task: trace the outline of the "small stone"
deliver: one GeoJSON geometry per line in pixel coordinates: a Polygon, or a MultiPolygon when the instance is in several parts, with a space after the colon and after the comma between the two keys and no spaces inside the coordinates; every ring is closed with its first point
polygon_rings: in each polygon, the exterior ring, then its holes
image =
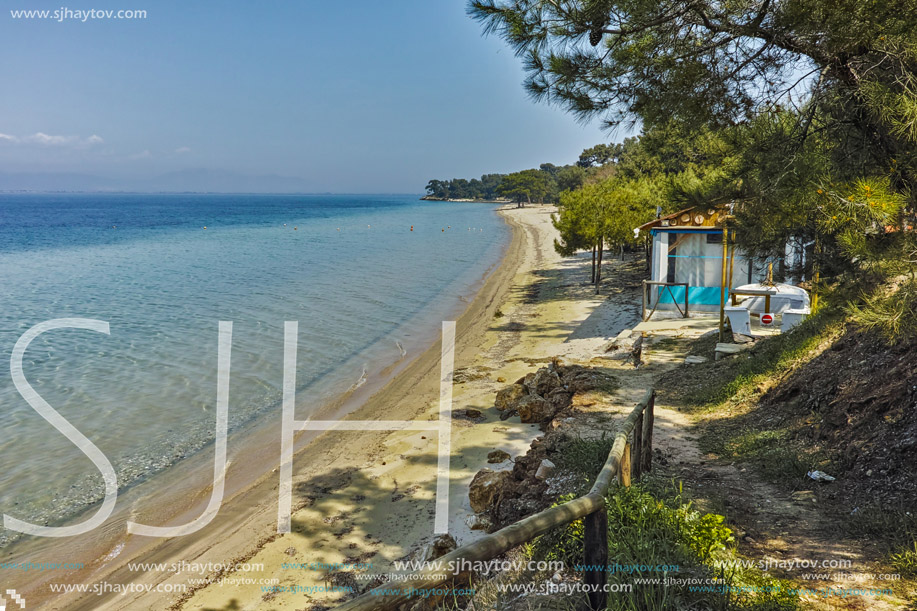
{"type": "Polygon", "coordinates": [[[501,376],[497,378],[497,382],[501,383],[505,383],[506,382],[506,378],[501,376]]]}
{"type": "Polygon", "coordinates": [[[444,534],[438,536],[420,550],[417,559],[424,562],[428,562],[445,555],[457,548],[457,544],[454,538],[448,534],[444,534]]]}
{"type": "Polygon", "coordinates": [[[502,450],[494,450],[487,454],[488,463],[495,464],[504,462],[510,459],[510,454],[502,450]]]}
{"type": "Polygon", "coordinates": [[[481,417],[482,414],[480,410],[475,409],[471,408],[467,408],[465,411],[465,416],[469,418],[477,418],[481,417]]]}
{"type": "Polygon", "coordinates": [[[536,479],[543,480],[547,479],[553,475],[556,469],[555,464],[551,461],[547,459],[543,459],[537,470],[535,475],[536,479]]]}
{"type": "Polygon", "coordinates": [[[466,520],[466,524],[470,530],[480,530],[487,531],[494,525],[486,515],[480,514],[470,515],[466,520]]]}

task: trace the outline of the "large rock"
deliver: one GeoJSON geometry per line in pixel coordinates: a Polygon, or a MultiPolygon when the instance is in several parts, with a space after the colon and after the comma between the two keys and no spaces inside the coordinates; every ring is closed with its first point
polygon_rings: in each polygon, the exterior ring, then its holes
{"type": "Polygon", "coordinates": [[[499,411],[504,411],[508,409],[514,409],[514,404],[527,394],[527,389],[522,384],[513,384],[499,391],[496,396],[495,401],[495,408],[499,411]]]}
{"type": "Polygon", "coordinates": [[[525,376],[524,380],[524,384],[530,393],[545,396],[553,390],[561,385],[561,380],[557,373],[550,369],[546,368],[542,368],[525,376]]]}
{"type": "Polygon", "coordinates": [[[470,485],[469,492],[469,497],[471,508],[476,513],[480,513],[486,511],[497,501],[501,498],[504,489],[508,480],[511,476],[511,472],[505,471],[494,472],[490,469],[486,468],[478,472],[473,479],[470,485]]]}
{"type": "Polygon", "coordinates": [[[520,417],[521,422],[526,423],[539,423],[548,421],[554,416],[555,412],[554,408],[551,403],[539,396],[535,395],[527,395],[520,400],[514,406],[520,417]]]}
{"type": "Polygon", "coordinates": [[[552,391],[544,398],[550,403],[555,414],[569,407],[572,403],[574,392],[559,386],[552,391]]]}
{"type": "Polygon", "coordinates": [[[568,390],[578,393],[583,393],[595,390],[601,390],[606,392],[610,392],[617,388],[618,384],[613,376],[603,371],[577,366],[571,366],[566,369],[563,381],[568,390]]]}

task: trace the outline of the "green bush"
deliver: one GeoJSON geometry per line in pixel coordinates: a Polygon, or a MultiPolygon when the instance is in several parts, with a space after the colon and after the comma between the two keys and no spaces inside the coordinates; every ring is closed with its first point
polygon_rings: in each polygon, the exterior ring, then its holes
{"type": "MultiPolygon", "coordinates": [[[[721,562],[736,558],[733,548],[734,538],[722,515],[700,512],[682,497],[681,490],[670,486],[653,493],[648,485],[635,485],[629,488],[617,488],[607,497],[609,564],[625,566],[643,565],[653,570],[609,572],[609,584],[634,584],[631,593],[610,596],[608,608],[617,611],[647,611],[681,609],[784,611],[798,608],[797,596],[786,586],[756,569],[740,568],[720,569],[721,562]],[[685,585],[636,584],[637,579],[716,579],[723,591],[691,591],[685,585]],[[738,588],[772,588],[770,592],[734,592],[738,588]]],[[[530,555],[539,559],[563,561],[567,567],[581,567],[583,556],[583,523],[578,521],[541,537],[529,548],[530,555]]],[[[557,500],[561,503],[574,499],[572,494],[557,500]]]]}

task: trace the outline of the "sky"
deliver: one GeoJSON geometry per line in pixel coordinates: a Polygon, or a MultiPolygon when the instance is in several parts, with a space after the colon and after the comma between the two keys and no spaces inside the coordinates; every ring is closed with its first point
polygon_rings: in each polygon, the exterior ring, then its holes
{"type": "Polygon", "coordinates": [[[481,25],[467,16],[464,0],[352,0],[348,2],[281,0],[254,3],[231,0],[72,0],[5,0],[0,19],[0,173],[73,172],[130,181],[149,180],[166,173],[204,168],[250,175],[275,174],[301,179],[310,191],[420,193],[430,178],[477,177],[484,173],[517,171],[545,163],[572,164],[584,148],[615,139],[595,122],[583,126],[559,108],[532,101],[522,87],[524,75],[520,59],[496,36],[483,37],[481,25]],[[59,10],[63,6],[70,10],[147,10],[146,19],[14,19],[10,10],[59,10]]]}

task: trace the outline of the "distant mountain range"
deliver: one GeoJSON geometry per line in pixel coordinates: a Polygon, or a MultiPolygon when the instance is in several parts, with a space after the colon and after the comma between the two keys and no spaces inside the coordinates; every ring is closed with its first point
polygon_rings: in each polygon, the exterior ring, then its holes
{"type": "Polygon", "coordinates": [[[190,169],[163,174],[154,178],[141,180],[117,179],[74,173],[10,173],[0,172],[0,192],[200,192],[223,193],[306,193],[315,191],[306,181],[298,178],[275,175],[247,175],[224,170],[202,169],[190,169]]]}

